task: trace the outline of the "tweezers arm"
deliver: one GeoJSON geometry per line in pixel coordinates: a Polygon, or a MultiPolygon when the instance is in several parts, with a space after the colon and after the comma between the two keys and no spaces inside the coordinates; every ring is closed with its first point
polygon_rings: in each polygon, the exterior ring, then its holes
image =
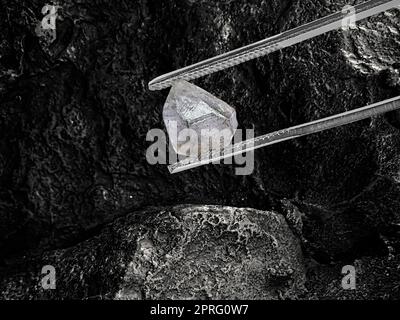
{"type": "Polygon", "coordinates": [[[398,109],[400,109],[400,96],[386,100],[360,108],[352,110],[332,116],[318,120],[281,130],[251,139],[229,146],[222,150],[218,150],[202,155],[201,158],[188,158],[167,167],[171,173],[175,173],[183,171],[207,164],[260,148],[288,140],[330,129],[362,120],[381,114],[398,109]]]}
{"type": "MultiPolygon", "coordinates": [[[[226,69],[253,59],[257,58],[293,45],[342,27],[343,19],[347,17],[349,13],[343,12],[337,12],[307,24],[295,28],[263,40],[200,62],[172,72],[168,73],[156,78],[149,83],[149,90],[160,90],[172,86],[173,82],[179,79],[190,81],[212,73],[226,69]]],[[[400,0],[371,0],[354,6],[355,12],[355,22],[396,7],[400,5],[400,0]]]]}

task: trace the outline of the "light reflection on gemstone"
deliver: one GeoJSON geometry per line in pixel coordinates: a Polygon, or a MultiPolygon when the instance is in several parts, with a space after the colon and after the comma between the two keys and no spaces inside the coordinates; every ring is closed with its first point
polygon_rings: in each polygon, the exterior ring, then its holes
{"type": "Polygon", "coordinates": [[[222,148],[230,144],[238,125],[236,117],[236,113],[235,109],[206,91],[190,83],[183,80],[179,80],[173,85],[165,103],[163,111],[163,117],[172,146],[177,154],[187,155],[187,150],[196,148],[196,152],[200,153],[207,152],[217,147],[222,148]],[[185,128],[193,131],[198,136],[194,142],[192,139],[187,140],[179,139],[179,133],[184,132],[185,128]],[[218,145],[209,141],[214,138],[218,139],[218,145]]]}

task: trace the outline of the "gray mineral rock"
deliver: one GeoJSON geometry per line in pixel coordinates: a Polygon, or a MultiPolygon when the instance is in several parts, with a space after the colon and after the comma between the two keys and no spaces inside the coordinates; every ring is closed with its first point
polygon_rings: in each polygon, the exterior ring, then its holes
{"type": "Polygon", "coordinates": [[[282,215],[273,212],[217,206],[180,206],[169,208],[155,208],[132,214],[118,220],[103,230],[100,235],[67,249],[48,252],[39,259],[21,262],[18,269],[4,279],[0,286],[3,298],[60,299],[75,298],[92,299],[269,299],[296,298],[304,292],[305,272],[299,239],[294,235],[282,215]],[[56,270],[56,290],[45,291],[40,287],[41,269],[45,265],[53,265],[56,270]]]}

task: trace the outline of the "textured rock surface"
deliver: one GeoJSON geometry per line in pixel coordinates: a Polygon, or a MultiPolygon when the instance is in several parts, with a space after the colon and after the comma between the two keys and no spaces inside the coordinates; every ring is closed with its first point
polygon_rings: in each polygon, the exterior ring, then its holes
{"type": "MultiPolygon", "coordinates": [[[[150,166],[145,159],[147,130],[162,126],[162,108],[167,92],[148,92],[146,83],[157,75],[280,32],[340,9],[346,1],[279,0],[265,1],[190,1],[172,0],[152,1],[60,0],[60,19],[57,25],[57,40],[51,44],[48,38],[39,38],[35,32],[44,0],[21,2],[4,0],[0,12],[0,205],[0,245],[1,273],[11,272],[22,254],[35,256],[45,250],[70,247],[99,234],[103,225],[129,213],[156,204],[160,206],[185,203],[214,204],[270,210],[284,214],[302,241],[305,255],[317,263],[339,265],[369,256],[377,262],[399,251],[400,115],[395,113],[259,150],[255,154],[255,172],[249,176],[235,176],[232,166],[208,166],[171,176],[164,166],[150,166]]],[[[393,11],[361,23],[358,29],[347,33],[338,31],[197,81],[199,85],[236,108],[239,125],[243,128],[254,128],[257,135],[354,108],[399,94],[400,45],[399,36],[400,11],[393,11]]],[[[83,245],[76,245],[73,254],[84,256],[83,245]]],[[[110,285],[126,273],[120,272],[107,280],[110,285]]],[[[96,288],[88,288],[86,296],[99,294],[96,288]]],[[[100,267],[110,271],[115,260],[100,267]]],[[[387,285],[393,287],[397,284],[388,280],[387,285]]]]}
{"type": "Polygon", "coordinates": [[[129,215],[105,229],[101,235],[72,248],[47,253],[42,259],[30,262],[24,261],[19,265],[20,271],[9,276],[0,286],[3,297],[14,298],[62,298],[169,299],[264,299],[295,298],[304,291],[305,272],[299,240],[293,234],[282,215],[258,210],[211,206],[181,206],[172,208],[154,209],[129,215]],[[57,289],[50,293],[46,292],[39,286],[41,265],[52,264],[57,270],[57,289]]]}

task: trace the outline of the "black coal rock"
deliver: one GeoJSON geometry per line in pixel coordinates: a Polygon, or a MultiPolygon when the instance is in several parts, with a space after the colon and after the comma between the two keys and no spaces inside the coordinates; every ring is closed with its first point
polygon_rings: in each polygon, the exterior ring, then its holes
{"type": "MultiPolygon", "coordinates": [[[[163,128],[161,109],[168,92],[149,92],[146,84],[156,76],[295,27],[341,9],[347,1],[190,1],[172,0],[152,1],[64,0],[56,2],[59,7],[55,39],[48,33],[37,32],[45,0],[21,1],[3,0],[0,12],[0,204],[0,271],[3,281],[3,298],[20,297],[42,298],[106,296],[110,298],[149,297],[231,297],[238,278],[220,290],[200,291],[201,271],[192,285],[175,292],[168,286],[161,290],[157,281],[141,283],[139,292],[128,288],[136,276],[124,263],[133,262],[142,223],[152,234],[161,228],[164,215],[147,207],[191,204],[188,210],[200,210],[196,205],[219,205],[249,209],[253,218],[260,209],[264,218],[287,219],[295,237],[285,227],[274,229],[274,237],[285,237],[292,258],[301,256],[297,243],[299,238],[307,268],[326,268],[330,272],[317,273],[326,280],[334,274],[334,283],[341,283],[340,265],[355,264],[365,271],[365,261],[372,261],[380,271],[394,266],[391,258],[399,253],[400,195],[399,185],[400,159],[399,113],[395,112],[256,151],[254,172],[248,176],[236,176],[232,165],[210,165],[171,176],[164,165],[150,165],[146,160],[146,133],[153,128],[163,128]],[[29,292],[25,294],[16,277],[21,273],[26,286],[37,285],[39,265],[46,261],[67,261],[64,271],[81,270],[84,280],[65,275],[69,286],[56,293],[29,292]],[[30,272],[20,266],[33,260],[30,272]],[[97,264],[88,272],[91,256],[97,264]],[[112,228],[125,231],[113,235],[112,228]]],[[[236,108],[241,128],[253,128],[257,135],[342,112],[399,95],[400,50],[399,31],[400,12],[396,9],[361,22],[355,30],[333,32],[194,82],[236,108]]],[[[262,292],[260,283],[243,292],[243,297],[277,298],[279,294],[271,288],[277,287],[283,296],[308,298],[287,283],[302,283],[301,261],[290,262],[269,271],[270,262],[283,255],[277,248],[268,260],[262,247],[254,250],[254,267],[262,282],[276,272],[276,281],[262,292]]],[[[395,295],[398,282],[381,277],[379,271],[371,273],[372,279],[357,297],[374,297],[374,285],[387,289],[389,299],[395,295]]],[[[338,289],[326,281],[316,282],[311,276],[306,288],[318,298],[338,289]]],[[[232,239],[220,239],[216,251],[228,259],[232,250],[245,250],[232,239]]],[[[147,244],[149,252],[160,250],[190,250],[183,240],[166,244],[147,244]]],[[[205,256],[213,251],[209,246],[203,254],[196,243],[194,249],[198,256],[185,262],[200,271],[205,256]]],[[[192,234],[175,221],[165,236],[172,237],[175,233],[192,234]]],[[[216,242],[215,230],[199,229],[208,244],[216,242]]],[[[178,274],[185,264],[179,266],[162,268],[163,275],[178,274]]],[[[208,267],[209,287],[222,276],[208,267]]],[[[249,235],[249,244],[261,243],[257,235],[249,235]]],[[[245,260],[244,254],[231,264],[235,266],[245,260]]],[[[195,229],[199,221],[195,219],[189,225],[195,229]]],[[[155,259],[161,259],[161,252],[154,252],[155,259]]],[[[179,209],[178,220],[186,216],[179,209]]],[[[270,226],[259,226],[264,233],[270,226]]]]}

